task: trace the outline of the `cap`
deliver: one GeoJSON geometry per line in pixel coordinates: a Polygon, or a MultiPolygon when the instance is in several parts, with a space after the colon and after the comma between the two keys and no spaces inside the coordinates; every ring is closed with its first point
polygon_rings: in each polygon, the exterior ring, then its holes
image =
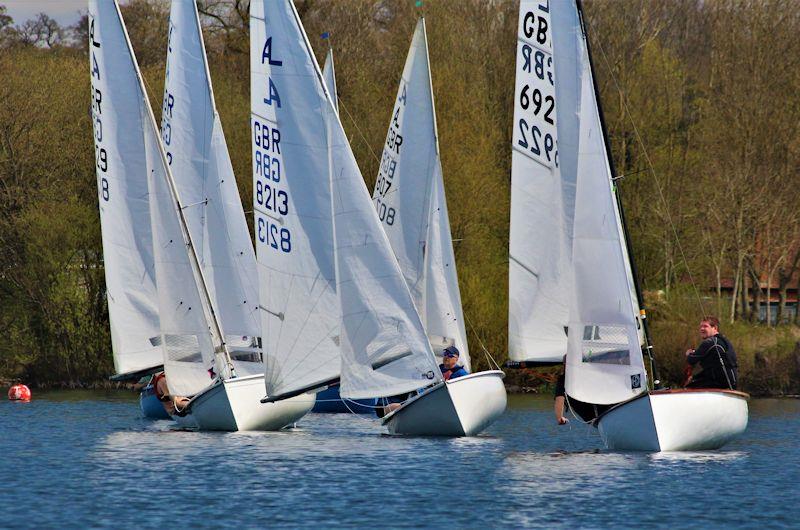
{"type": "Polygon", "coordinates": [[[450,346],[443,350],[443,357],[458,357],[460,354],[459,350],[454,346],[450,346]]]}

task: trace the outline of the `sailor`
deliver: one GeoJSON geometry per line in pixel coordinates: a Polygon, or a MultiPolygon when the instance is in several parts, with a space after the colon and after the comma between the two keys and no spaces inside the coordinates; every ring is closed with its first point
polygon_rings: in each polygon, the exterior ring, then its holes
{"type": "Polygon", "coordinates": [[[162,404],[167,413],[171,416],[181,413],[190,400],[189,399],[181,396],[172,396],[169,392],[167,384],[166,377],[164,372],[159,372],[154,376],[153,383],[156,397],[162,404]]]}
{"type": "Polygon", "coordinates": [[[703,340],[697,349],[686,351],[686,359],[689,365],[694,366],[699,364],[702,369],[700,373],[690,378],[686,388],[717,388],[736,389],[738,376],[738,367],[735,350],[729,340],[719,333],[720,322],[716,316],[706,316],[701,321],[699,327],[699,334],[703,340]]]}
{"type": "MultiPolygon", "coordinates": [[[[457,364],[460,354],[459,350],[454,346],[450,346],[443,351],[443,363],[439,365],[444,381],[446,381],[470,374],[463,366],[457,364]]],[[[380,418],[401,407],[403,403],[423,390],[422,388],[414,392],[393,396],[386,398],[382,398],[380,405],[376,410],[376,415],[380,418]]]]}
{"type": "Polygon", "coordinates": [[[571,411],[576,418],[586,423],[591,423],[595,421],[599,415],[610,407],[580,401],[571,396],[567,398],[565,386],[566,360],[567,356],[565,354],[562,360],[562,368],[557,379],[554,394],[554,412],[558,425],[565,425],[569,423],[569,419],[565,416],[567,411],[571,411]]]}
{"type": "Polygon", "coordinates": [[[554,412],[558,425],[564,425],[570,422],[565,416],[566,408],[565,373],[566,363],[566,355],[563,356],[562,363],[562,368],[558,376],[555,387],[554,398],[554,412]]]}
{"type": "Polygon", "coordinates": [[[445,381],[468,375],[470,373],[462,366],[457,364],[459,359],[460,353],[458,349],[454,346],[449,346],[443,350],[443,363],[439,365],[441,371],[445,381]]]}

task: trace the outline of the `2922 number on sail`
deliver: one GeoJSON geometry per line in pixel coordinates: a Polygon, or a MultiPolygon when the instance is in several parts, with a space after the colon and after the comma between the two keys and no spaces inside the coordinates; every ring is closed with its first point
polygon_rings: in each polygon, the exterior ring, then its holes
{"type": "Polygon", "coordinates": [[[513,146],[518,152],[550,168],[558,167],[557,131],[554,68],[550,30],[549,2],[533,3],[533,8],[522,16],[520,22],[517,56],[517,72],[515,94],[515,126],[513,132],[513,146]]]}

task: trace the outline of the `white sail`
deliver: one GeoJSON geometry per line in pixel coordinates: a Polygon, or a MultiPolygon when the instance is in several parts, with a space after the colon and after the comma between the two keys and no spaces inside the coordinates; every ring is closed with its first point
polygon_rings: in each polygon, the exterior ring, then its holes
{"type": "MultiPolygon", "coordinates": [[[[197,285],[178,217],[175,211],[175,203],[167,181],[166,167],[162,160],[162,153],[157,131],[145,122],[144,134],[149,175],[150,197],[155,257],[155,265],[159,299],[160,317],[164,355],[164,365],[170,392],[177,395],[193,395],[210,385],[224,367],[224,361],[215,359],[213,340],[197,285]]],[[[142,105],[143,114],[150,111],[142,105]]]]}
{"type": "MultiPolygon", "coordinates": [[[[166,73],[161,125],[163,142],[179,195],[184,206],[184,215],[205,277],[208,281],[208,290],[229,347],[256,345],[260,330],[255,254],[245,218],[219,115],[216,108],[196,3],[174,0],[171,6],[166,73]]],[[[238,376],[263,372],[263,365],[255,353],[251,354],[253,361],[247,362],[248,355],[245,349],[233,357],[238,376]]]]}
{"type": "Polygon", "coordinates": [[[581,89],[578,176],[575,212],[573,251],[574,289],[571,303],[566,378],[566,392],[577,400],[600,404],[611,404],[626,400],[647,389],[646,375],[637,327],[635,298],[632,293],[624,242],[615,200],[608,157],[601,124],[585,37],[581,29],[575,2],[551,3],[554,31],[572,32],[578,50],[581,80],[581,89]]]}
{"type": "Polygon", "coordinates": [[[574,40],[575,27],[553,33],[555,1],[522,0],[520,4],[517,53],[514,124],[512,140],[512,175],[509,271],[509,355],[512,360],[523,361],[560,362],[567,349],[567,331],[572,283],[572,229],[575,205],[575,189],[578,128],[576,110],[580,102],[580,84],[574,40]]]}
{"type": "Polygon", "coordinates": [[[162,355],[156,339],[159,334],[158,306],[153,265],[153,253],[143,136],[128,132],[142,130],[141,100],[136,85],[136,75],[128,55],[122,51],[126,45],[124,30],[117,20],[116,8],[109,3],[89,1],[89,49],[92,92],[92,109],[104,264],[112,345],[116,373],[124,373],[147,369],[162,364],[162,355]]]}
{"type": "Polygon", "coordinates": [[[251,1],[250,13],[251,69],[251,111],[256,249],[260,290],[262,331],[267,394],[272,396],[310,387],[336,378],[340,372],[339,332],[340,312],[336,291],[330,175],[344,169],[333,165],[328,152],[328,137],[325,124],[330,107],[317,65],[291,5],[285,1],[251,1]]]}
{"type": "Polygon", "coordinates": [[[339,109],[338,98],[338,94],[336,86],[336,79],[333,52],[332,48],[329,48],[325,61],[322,73],[326,88],[330,96],[335,110],[338,115],[339,109]]]}
{"type": "Polygon", "coordinates": [[[440,161],[438,159],[432,181],[433,186],[429,222],[428,239],[426,244],[424,325],[432,345],[435,341],[437,346],[446,347],[452,342],[460,351],[459,363],[471,372],[471,361],[467,341],[461,300],[450,228],[440,161]]]}
{"type": "Polygon", "coordinates": [[[114,75],[125,79],[130,83],[123,88],[136,96],[130,102],[136,109],[139,118],[132,123],[120,122],[116,124],[119,130],[129,131],[130,137],[141,137],[142,151],[136,154],[143,156],[145,173],[141,176],[148,184],[150,216],[156,284],[158,289],[159,326],[165,366],[171,393],[178,394],[192,394],[207,386],[217,371],[227,375],[224,346],[207,292],[205,282],[182,213],[183,209],[174,186],[156,124],[136,61],[116,2],[90,2],[90,13],[94,13],[105,31],[115,27],[114,33],[118,38],[106,42],[107,52],[119,58],[114,75]]]}
{"type": "Polygon", "coordinates": [[[440,349],[453,344],[461,351],[460,361],[469,369],[470,362],[443,183],[427,44],[425,21],[421,17],[417,24],[404,68],[387,135],[373,197],[376,209],[431,341],[440,349]]]}

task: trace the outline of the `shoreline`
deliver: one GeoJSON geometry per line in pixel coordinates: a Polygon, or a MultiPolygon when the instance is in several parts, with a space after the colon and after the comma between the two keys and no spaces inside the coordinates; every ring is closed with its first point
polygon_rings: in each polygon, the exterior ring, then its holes
{"type": "MultiPolygon", "coordinates": [[[[28,383],[15,379],[8,379],[0,378],[0,387],[6,390],[15,384],[25,384],[33,390],[122,390],[136,392],[135,383],[104,380],[88,382],[74,381],[48,382],[40,383],[36,382],[28,383]]],[[[538,384],[526,384],[517,377],[514,382],[505,383],[506,392],[511,395],[521,395],[534,394],[546,396],[552,396],[554,386],[549,382],[538,384]]],[[[800,394],[766,393],[748,393],[753,398],[767,398],[800,399],[800,394]]]]}

